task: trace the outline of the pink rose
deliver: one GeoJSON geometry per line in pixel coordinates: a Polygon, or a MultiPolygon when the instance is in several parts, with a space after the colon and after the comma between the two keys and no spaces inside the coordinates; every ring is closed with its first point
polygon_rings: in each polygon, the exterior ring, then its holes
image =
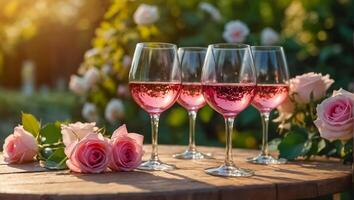
{"type": "Polygon", "coordinates": [[[338,90],[339,91],[334,91],[332,97],[327,98],[320,104],[316,107],[317,113],[317,118],[314,122],[318,129],[320,133],[321,137],[325,138],[331,141],[336,139],[345,140],[352,138],[354,133],[354,94],[348,92],[342,89],[338,90]]]}
{"type": "Polygon", "coordinates": [[[325,96],[327,90],[334,82],[334,80],[330,79],[329,75],[322,76],[322,74],[320,74],[311,72],[296,77],[292,79],[290,79],[290,95],[293,95],[295,100],[297,103],[306,104],[310,102],[310,95],[312,91],[314,99],[314,100],[318,100],[325,96]]]}
{"type": "Polygon", "coordinates": [[[100,134],[99,134],[93,132],[88,134],[83,138],[72,143],[65,148],[65,153],[68,158],[66,163],[70,170],[75,172],[82,173],[100,173],[106,170],[111,158],[111,147],[107,139],[100,134]]]}
{"type": "Polygon", "coordinates": [[[66,147],[67,147],[72,143],[74,142],[82,139],[87,135],[91,133],[97,133],[98,129],[95,122],[89,123],[85,123],[77,122],[75,123],[74,123],[66,125],[61,125],[61,131],[63,138],[63,142],[66,147]]]}
{"type": "Polygon", "coordinates": [[[112,159],[110,164],[110,168],[115,171],[130,171],[134,169],[140,165],[142,159],[143,153],[143,136],[135,133],[128,133],[125,125],[122,125],[114,132],[111,139],[112,151],[112,159]]]}
{"type": "Polygon", "coordinates": [[[38,148],[37,142],[34,136],[30,133],[25,130],[24,130],[23,126],[18,126],[14,128],[14,133],[8,136],[5,140],[3,147],[4,152],[3,157],[4,155],[4,161],[8,163],[22,163],[26,162],[33,161],[34,156],[37,154],[38,148]]]}
{"type": "Polygon", "coordinates": [[[244,42],[249,34],[249,29],[245,23],[239,20],[234,20],[225,24],[224,32],[223,33],[223,37],[225,40],[225,41],[233,43],[244,42]]]}

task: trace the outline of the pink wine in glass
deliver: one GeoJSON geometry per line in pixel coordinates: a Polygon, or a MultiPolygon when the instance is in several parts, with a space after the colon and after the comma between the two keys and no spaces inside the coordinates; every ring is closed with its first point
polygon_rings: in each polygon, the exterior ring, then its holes
{"type": "Polygon", "coordinates": [[[178,103],[186,109],[190,111],[195,111],[199,109],[205,105],[206,103],[202,93],[202,87],[201,83],[182,83],[182,87],[180,95],[178,100],[178,103]]]}
{"type": "Polygon", "coordinates": [[[172,106],[178,97],[182,83],[174,82],[131,82],[129,84],[131,92],[133,98],[139,105],[141,107],[150,114],[159,114],[167,109],[172,106]]]}
{"type": "Polygon", "coordinates": [[[269,112],[279,105],[285,100],[288,95],[289,90],[289,86],[285,84],[258,84],[257,87],[257,92],[251,104],[261,112],[269,112]]]}
{"type": "Polygon", "coordinates": [[[225,117],[235,117],[239,113],[245,109],[251,102],[255,94],[256,88],[256,84],[238,83],[213,83],[209,84],[203,84],[203,93],[206,100],[211,107],[225,117]]]}

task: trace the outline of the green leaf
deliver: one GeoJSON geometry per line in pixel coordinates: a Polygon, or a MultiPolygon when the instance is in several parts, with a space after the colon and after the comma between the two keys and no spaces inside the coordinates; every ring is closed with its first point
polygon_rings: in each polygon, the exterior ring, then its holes
{"type": "Polygon", "coordinates": [[[66,163],[67,158],[64,152],[64,148],[57,148],[52,155],[47,158],[49,159],[45,160],[45,162],[44,167],[53,170],[58,170],[65,169],[67,168],[66,163]]]}
{"type": "Polygon", "coordinates": [[[40,131],[41,142],[45,144],[49,144],[56,143],[60,141],[62,137],[60,125],[60,123],[58,122],[54,123],[49,123],[44,126],[40,131]]]}
{"type": "Polygon", "coordinates": [[[326,143],[324,139],[321,139],[318,144],[318,146],[317,153],[321,152],[326,146],[326,143]]]}
{"type": "Polygon", "coordinates": [[[22,113],[22,124],[25,130],[29,132],[36,138],[40,131],[40,123],[32,114],[22,113]]]}
{"type": "Polygon", "coordinates": [[[280,144],[279,143],[278,149],[280,153],[280,157],[292,160],[300,156],[302,156],[310,150],[311,146],[311,140],[307,140],[307,137],[302,134],[298,132],[289,132],[284,138],[280,144]]]}

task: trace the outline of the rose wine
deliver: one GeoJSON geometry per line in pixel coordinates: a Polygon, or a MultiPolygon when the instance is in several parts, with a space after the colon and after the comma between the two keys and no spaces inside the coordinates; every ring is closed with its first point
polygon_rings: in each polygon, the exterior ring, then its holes
{"type": "Polygon", "coordinates": [[[213,83],[209,84],[203,84],[203,93],[206,100],[211,107],[225,117],[234,117],[248,106],[251,102],[255,94],[256,88],[256,84],[234,83],[213,83]]]}
{"type": "Polygon", "coordinates": [[[269,112],[282,103],[286,98],[288,94],[289,90],[289,86],[285,84],[258,84],[257,87],[257,92],[251,104],[261,112],[269,112]]]}
{"type": "Polygon", "coordinates": [[[181,85],[180,83],[172,82],[130,82],[129,84],[132,96],[138,105],[146,111],[151,114],[158,114],[164,111],[173,105],[178,97],[180,91],[181,85]]]}
{"type": "Polygon", "coordinates": [[[177,101],[180,105],[184,107],[185,109],[194,111],[199,109],[205,105],[206,103],[202,93],[202,87],[201,83],[182,83],[182,87],[180,95],[178,100],[177,101]]]}

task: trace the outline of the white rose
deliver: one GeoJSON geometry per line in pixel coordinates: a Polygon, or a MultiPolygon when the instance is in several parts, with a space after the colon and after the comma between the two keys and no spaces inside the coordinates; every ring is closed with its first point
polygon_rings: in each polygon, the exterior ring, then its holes
{"type": "Polygon", "coordinates": [[[107,105],[105,111],[105,118],[111,123],[117,122],[116,121],[124,116],[124,106],[121,100],[117,99],[111,99],[109,103],[107,105]]]}
{"type": "Polygon", "coordinates": [[[99,130],[95,122],[90,123],[86,123],[76,122],[77,123],[73,123],[66,125],[62,124],[61,127],[61,131],[63,138],[63,142],[66,147],[67,147],[74,142],[82,139],[87,135],[91,133],[95,133],[99,130]]]}
{"type": "Polygon", "coordinates": [[[132,60],[130,56],[126,55],[125,55],[122,60],[122,64],[124,68],[130,68],[132,60]]]}
{"type": "Polygon", "coordinates": [[[218,9],[211,4],[206,2],[203,2],[199,3],[199,9],[201,9],[201,10],[206,12],[211,15],[212,19],[217,22],[222,20],[222,17],[218,9]]]}
{"type": "Polygon", "coordinates": [[[271,28],[267,27],[268,28],[264,28],[261,33],[261,44],[264,45],[272,45],[276,44],[279,40],[279,34],[271,28]]]}
{"type": "Polygon", "coordinates": [[[108,75],[112,73],[112,69],[111,65],[107,64],[104,64],[101,69],[101,71],[104,75],[108,75]]]}
{"type": "Polygon", "coordinates": [[[91,103],[85,103],[82,110],[82,115],[84,119],[88,121],[93,122],[98,120],[98,114],[97,109],[95,104],[91,103]]]}
{"type": "Polygon", "coordinates": [[[310,72],[294,78],[290,79],[290,95],[293,95],[296,102],[303,104],[306,104],[310,102],[310,97],[311,93],[313,93],[313,97],[315,101],[320,99],[326,95],[326,92],[329,87],[334,83],[334,80],[330,78],[328,74],[324,76],[323,77],[321,73],[316,73],[310,72]]]}
{"type": "Polygon", "coordinates": [[[100,73],[98,69],[94,67],[93,67],[86,71],[85,75],[84,73],[84,78],[89,85],[90,87],[97,83],[100,77],[100,73]]]}
{"type": "Polygon", "coordinates": [[[88,84],[85,79],[80,77],[76,75],[72,75],[70,78],[69,87],[69,89],[78,95],[82,95],[86,93],[87,92],[89,88],[88,84]]]}
{"type": "Polygon", "coordinates": [[[117,88],[117,95],[123,97],[130,97],[130,92],[128,86],[123,84],[120,84],[117,88]]]}
{"type": "Polygon", "coordinates": [[[232,42],[230,43],[237,42],[244,42],[250,31],[246,24],[239,20],[229,21],[225,26],[225,28],[223,34],[223,38],[228,42],[232,42]]]}
{"type": "Polygon", "coordinates": [[[98,54],[99,52],[97,48],[94,48],[90,49],[86,51],[84,56],[85,58],[89,58],[94,56],[98,54]]]}
{"type": "Polygon", "coordinates": [[[136,24],[141,25],[146,25],[151,24],[155,22],[159,19],[158,7],[156,6],[144,4],[141,4],[137,9],[134,14],[133,17],[136,24]]]}

